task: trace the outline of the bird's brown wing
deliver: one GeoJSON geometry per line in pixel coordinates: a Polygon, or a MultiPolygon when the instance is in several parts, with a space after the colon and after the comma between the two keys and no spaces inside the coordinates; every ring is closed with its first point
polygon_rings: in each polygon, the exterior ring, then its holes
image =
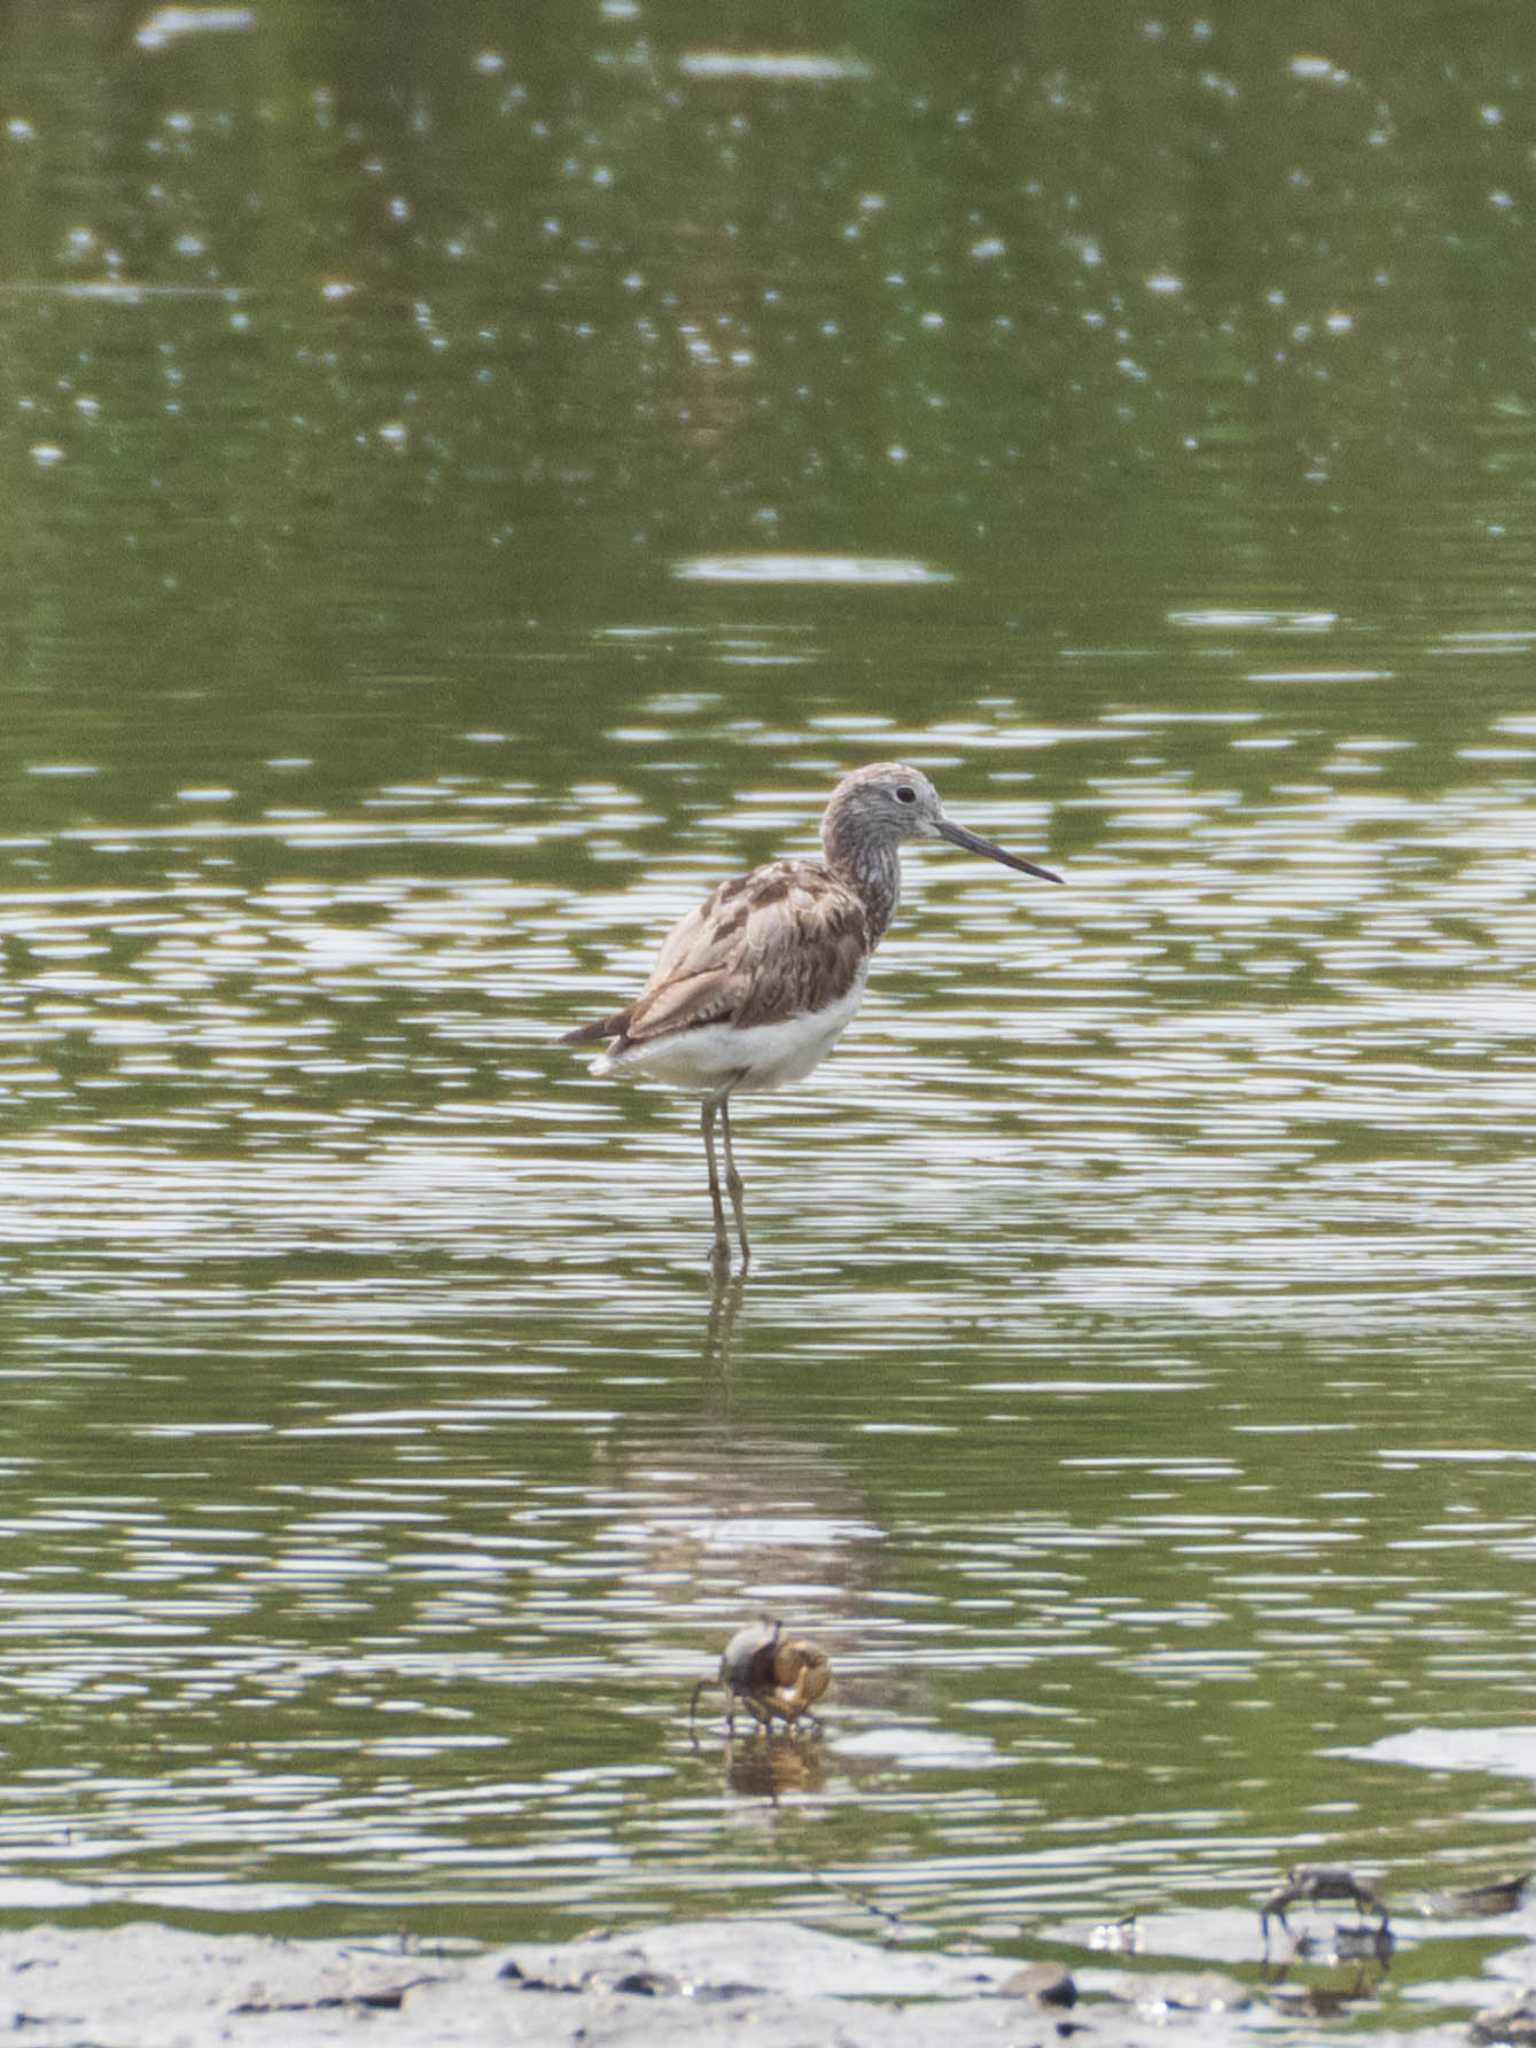
{"type": "Polygon", "coordinates": [[[599,1025],[583,1027],[583,1039],[612,1036],[630,1044],[714,1022],[764,1024],[834,1003],[851,988],[867,956],[864,907],[853,892],[814,863],[781,862],[726,883],[676,927],[665,942],[652,975],[632,1007],[599,1025]]]}

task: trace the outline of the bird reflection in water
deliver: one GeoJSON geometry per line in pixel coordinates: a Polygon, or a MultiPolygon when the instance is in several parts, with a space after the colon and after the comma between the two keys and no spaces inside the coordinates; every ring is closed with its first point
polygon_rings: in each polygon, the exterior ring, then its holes
{"type": "Polygon", "coordinates": [[[745,1294],[745,1276],[740,1274],[722,1281],[718,1279],[712,1288],[709,1314],[703,1348],[703,1363],[711,1370],[722,1371],[729,1367],[735,1328],[745,1294]]]}

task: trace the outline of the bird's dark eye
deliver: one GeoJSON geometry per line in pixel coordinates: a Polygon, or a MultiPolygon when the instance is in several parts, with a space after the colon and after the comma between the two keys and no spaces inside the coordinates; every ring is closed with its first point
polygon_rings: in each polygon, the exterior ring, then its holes
{"type": "Polygon", "coordinates": [[[900,785],[895,791],[895,795],[898,801],[909,804],[916,801],[916,791],[910,785],[900,785]]]}

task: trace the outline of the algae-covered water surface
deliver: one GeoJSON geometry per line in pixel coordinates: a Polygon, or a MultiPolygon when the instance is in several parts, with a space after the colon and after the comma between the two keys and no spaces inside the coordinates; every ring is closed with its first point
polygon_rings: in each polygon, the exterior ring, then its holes
{"type": "MultiPolygon", "coordinates": [[[[551,1941],[589,1925],[740,1911],[1066,1954],[1131,1913],[1161,1953],[1262,1973],[1257,1898],[1298,1861],[1354,1866],[1396,1906],[1528,1866],[1536,1763],[1533,835],[1536,831],[1529,350],[1536,319],[1515,9],[1402,37],[1320,7],[1280,23],[1018,6],[957,21],[603,4],[531,26],[514,11],[264,5],[248,10],[12,7],[6,19],[3,333],[10,484],[0,503],[0,1320],[4,1912],[331,1934],[378,1927],[551,1941]],[[696,1112],[667,1093],[595,1079],[558,1036],[634,991],[666,927],[724,875],[813,842],[836,777],[880,758],[919,764],[966,824],[1067,877],[1055,890],[936,845],[917,849],[859,1021],[810,1081],[736,1111],[756,1252],[746,1284],[715,1291],[696,1112]],[[690,1743],[686,1699],[737,1623],[767,1609],[824,1644],[836,1672],[820,1739],[690,1743]]],[[[1531,1919],[1524,1910],[1404,1937],[1359,1990],[1406,2025],[1442,2016],[1531,1919]]]]}

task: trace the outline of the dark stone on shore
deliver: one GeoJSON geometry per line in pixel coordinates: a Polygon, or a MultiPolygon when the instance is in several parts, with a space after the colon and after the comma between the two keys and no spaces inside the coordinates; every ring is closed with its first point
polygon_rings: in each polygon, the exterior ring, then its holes
{"type": "Polygon", "coordinates": [[[1075,2005],[1078,1993],[1074,1979],[1065,1967],[1046,1961],[1025,1966],[1013,1974],[999,1988],[1001,1996],[1028,1999],[1040,2005],[1069,2008],[1075,2005]]]}
{"type": "Polygon", "coordinates": [[[1536,1998],[1527,1996],[1515,2004],[1499,2010],[1491,2010],[1478,2015],[1469,2028],[1470,2039],[1481,2048],[1536,2048],[1536,1998]]]}

